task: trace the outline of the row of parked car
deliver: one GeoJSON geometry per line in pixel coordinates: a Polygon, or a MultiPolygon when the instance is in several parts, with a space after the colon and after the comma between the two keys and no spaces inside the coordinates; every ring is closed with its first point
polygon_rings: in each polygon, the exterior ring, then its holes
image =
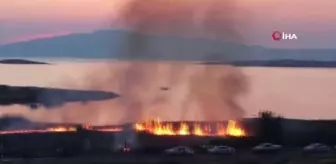
{"type": "MultiPolygon", "coordinates": [[[[252,152],[259,153],[275,152],[279,151],[283,149],[283,147],[284,146],[275,144],[269,143],[262,143],[252,148],[252,152]]],[[[226,146],[209,146],[206,148],[207,152],[207,153],[216,154],[233,154],[237,151],[234,147],[226,146]]],[[[309,145],[308,145],[303,148],[303,152],[315,153],[320,152],[327,152],[332,150],[333,149],[329,146],[324,144],[318,143],[313,143],[309,145]]],[[[192,148],[185,146],[178,146],[165,150],[165,154],[170,155],[183,155],[181,154],[190,155],[195,153],[195,152],[192,148]]]]}

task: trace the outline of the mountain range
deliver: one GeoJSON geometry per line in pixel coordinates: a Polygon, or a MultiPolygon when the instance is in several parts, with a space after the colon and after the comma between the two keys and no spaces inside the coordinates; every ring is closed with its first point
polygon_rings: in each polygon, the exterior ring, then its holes
{"type": "Polygon", "coordinates": [[[300,62],[300,66],[304,66],[307,64],[310,66],[322,66],[326,63],[329,66],[336,66],[336,49],[274,49],[257,46],[248,46],[243,44],[229,43],[218,40],[214,40],[201,38],[189,38],[172,36],[158,35],[148,35],[122,30],[102,30],[90,33],[81,33],[55,37],[51,38],[38,39],[22,42],[0,45],[0,57],[5,58],[77,58],[100,59],[133,59],[156,60],[179,60],[198,61],[230,63],[238,63],[238,65],[278,65],[273,61],[279,61],[290,66],[295,65],[296,62],[300,62]]]}

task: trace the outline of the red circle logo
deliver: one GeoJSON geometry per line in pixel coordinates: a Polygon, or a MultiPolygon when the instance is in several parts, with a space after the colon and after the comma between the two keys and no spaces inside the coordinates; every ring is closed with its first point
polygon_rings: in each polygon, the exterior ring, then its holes
{"type": "Polygon", "coordinates": [[[279,31],[274,31],[272,34],[272,39],[276,41],[278,41],[282,39],[282,33],[279,31]]]}

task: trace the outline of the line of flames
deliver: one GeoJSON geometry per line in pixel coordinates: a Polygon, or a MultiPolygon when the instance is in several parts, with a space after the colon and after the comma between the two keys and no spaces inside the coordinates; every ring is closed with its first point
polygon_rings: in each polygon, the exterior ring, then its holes
{"type": "Polygon", "coordinates": [[[77,130],[77,128],[75,127],[59,126],[55,127],[54,127],[43,129],[33,129],[17,130],[8,130],[0,131],[0,134],[13,134],[30,133],[40,133],[57,132],[76,132],[77,130]]]}
{"type": "MultiPolygon", "coordinates": [[[[78,131],[77,127],[73,126],[55,126],[57,127],[52,127],[44,129],[35,129],[17,130],[10,130],[0,131],[0,134],[13,134],[30,133],[54,133],[71,132],[76,132],[78,131]]],[[[89,131],[93,131],[110,132],[118,132],[123,130],[123,129],[118,127],[110,128],[95,128],[86,125],[81,127],[84,129],[89,131]]]]}
{"type": "Polygon", "coordinates": [[[164,123],[159,120],[154,120],[156,121],[149,121],[142,123],[136,123],[134,128],[138,131],[142,131],[150,133],[157,135],[185,135],[206,136],[232,136],[239,137],[246,136],[247,134],[245,130],[241,127],[239,126],[237,122],[233,120],[229,120],[227,125],[226,127],[224,123],[217,123],[215,128],[213,128],[208,124],[203,126],[199,123],[194,123],[191,125],[187,123],[179,123],[178,128],[174,128],[173,124],[171,123],[164,123]]]}
{"type": "MultiPolygon", "coordinates": [[[[246,131],[241,127],[240,127],[236,121],[232,120],[228,121],[227,127],[224,123],[217,123],[215,128],[213,128],[209,125],[203,125],[203,126],[199,123],[195,123],[191,125],[183,122],[177,125],[178,128],[174,128],[173,123],[164,123],[159,120],[149,121],[134,124],[134,130],[141,132],[147,132],[156,135],[185,135],[208,136],[232,136],[239,137],[247,135],[246,131]]],[[[58,127],[53,127],[45,129],[31,130],[16,130],[0,131],[0,134],[10,134],[31,133],[48,133],[55,132],[53,133],[70,132],[76,132],[79,130],[73,126],[56,126],[58,127]]],[[[106,128],[107,127],[101,128],[96,128],[89,126],[82,126],[84,130],[107,132],[118,132],[124,130],[120,127],[106,128]]]]}

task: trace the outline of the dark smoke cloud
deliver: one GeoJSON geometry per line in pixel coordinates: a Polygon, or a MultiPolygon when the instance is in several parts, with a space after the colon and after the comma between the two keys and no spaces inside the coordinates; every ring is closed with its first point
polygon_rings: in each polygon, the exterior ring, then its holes
{"type": "MultiPolygon", "coordinates": [[[[135,59],[150,59],[148,50],[152,46],[148,40],[143,36],[136,33],[153,34],[168,34],[178,36],[200,36],[237,42],[243,42],[242,38],[235,29],[236,22],[234,14],[235,6],[234,1],[211,0],[186,1],[182,2],[166,0],[148,0],[144,1],[134,0],[126,5],[121,15],[123,25],[134,32],[127,40],[125,48],[122,52],[123,58],[131,60],[131,64],[126,68],[125,77],[121,79],[124,85],[121,92],[126,94],[124,104],[126,107],[126,114],[125,119],[131,121],[141,120],[143,111],[149,105],[142,101],[141,95],[151,84],[153,77],[158,69],[158,63],[145,64],[140,62],[132,62],[135,59]]],[[[190,104],[196,104],[206,120],[238,118],[243,116],[244,112],[237,103],[237,96],[246,91],[247,87],[247,82],[245,77],[237,68],[231,67],[211,68],[208,66],[202,66],[192,73],[189,80],[189,92],[186,99],[181,103],[182,115],[180,119],[186,119],[190,104]]],[[[181,76],[186,76],[186,69],[184,65],[170,65],[168,73],[170,83],[181,80],[181,76]]],[[[204,55],[205,57],[204,62],[215,58],[216,54],[209,53],[204,55]]],[[[168,100],[158,96],[154,101],[148,103],[162,103],[168,100]]]]}
{"type": "MultiPolygon", "coordinates": [[[[181,35],[186,36],[209,37],[214,39],[223,38],[229,38],[227,41],[242,42],[242,38],[236,32],[232,15],[233,7],[233,3],[228,1],[224,4],[222,0],[171,1],[172,0],[134,0],[126,5],[121,15],[123,25],[134,32],[127,39],[126,45],[122,51],[121,58],[129,60],[129,65],[125,68],[123,76],[118,78],[121,80],[122,105],[125,107],[125,114],[122,120],[129,122],[141,121],[145,119],[144,114],[150,110],[151,117],[155,117],[157,114],[167,112],[162,110],[168,110],[172,113],[179,111],[180,116],[174,120],[187,120],[197,109],[202,116],[201,119],[206,120],[213,120],[234,119],[243,117],[244,112],[237,102],[237,96],[245,92],[247,88],[247,84],[245,76],[236,68],[219,66],[220,67],[199,66],[191,70],[184,65],[171,63],[166,66],[166,83],[169,89],[174,82],[181,82],[183,78],[187,77],[186,81],[187,91],[181,99],[175,102],[175,106],[169,104],[169,99],[163,94],[158,93],[149,100],[143,99],[149,91],[160,71],[160,65],[156,62],[147,63],[140,60],[155,58],[154,56],[148,56],[150,49],[153,49],[151,42],[143,36],[136,33],[152,34],[181,35]],[[163,106],[167,104],[176,109],[168,109],[163,106]]],[[[120,143],[131,138],[133,144],[137,143],[135,139],[135,134],[131,132],[126,132],[115,141],[120,143]]],[[[203,55],[205,57],[204,62],[215,57],[209,52],[203,55]]],[[[157,87],[159,91],[162,85],[157,87]]]]}
{"type": "Polygon", "coordinates": [[[207,66],[200,66],[204,68],[202,68],[193,75],[191,77],[191,81],[189,84],[189,95],[190,99],[196,101],[203,114],[206,119],[215,120],[219,120],[236,118],[240,118],[244,115],[244,111],[239,105],[238,100],[239,96],[247,91],[247,80],[240,70],[234,67],[230,66],[223,66],[226,68],[216,68],[216,66],[211,67],[207,66]]]}

